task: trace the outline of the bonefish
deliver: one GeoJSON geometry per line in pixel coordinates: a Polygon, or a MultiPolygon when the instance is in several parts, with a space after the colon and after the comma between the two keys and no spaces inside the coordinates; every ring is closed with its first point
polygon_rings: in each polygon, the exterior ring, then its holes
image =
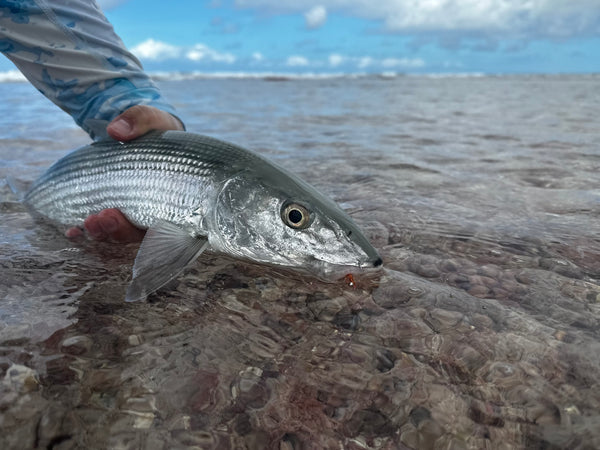
{"type": "Polygon", "coordinates": [[[132,281],[128,288],[126,299],[132,301],[143,298],[175,277],[206,249],[261,263],[306,269],[319,275],[326,275],[344,269],[376,267],[382,264],[380,256],[351,218],[334,202],[294,174],[253,151],[209,137],[178,131],[155,131],[130,142],[104,141],[96,142],[71,152],[51,166],[32,186],[25,196],[25,203],[41,215],[61,224],[70,226],[79,225],[90,215],[107,208],[118,208],[134,225],[148,230],[138,252],[134,265],[132,281]]]}

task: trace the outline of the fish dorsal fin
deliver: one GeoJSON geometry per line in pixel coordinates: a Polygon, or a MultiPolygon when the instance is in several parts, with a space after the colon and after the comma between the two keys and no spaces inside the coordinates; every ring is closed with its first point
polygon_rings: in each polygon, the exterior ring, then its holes
{"type": "Polygon", "coordinates": [[[126,301],[130,302],[140,300],[161,287],[177,276],[181,271],[198,257],[208,246],[208,240],[206,236],[193,236],[187,231],[172,223],[160,221],[148,230],[140,247],[134,263],[132,280],[127,290],[126,301]]]}

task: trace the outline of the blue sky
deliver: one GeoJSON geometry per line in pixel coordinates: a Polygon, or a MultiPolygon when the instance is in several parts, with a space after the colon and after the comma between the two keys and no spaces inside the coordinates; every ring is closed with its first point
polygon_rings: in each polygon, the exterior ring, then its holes
{"type": "Polygon", "coordinates": [[[140,58],[148,70],[220,72],[225,71],[261,72],[412,72],[421,73],[458,72],[513,73],[534,72],[600,72],[600,0],[324,0],[315,2],[294,0],[214,0],[210,1],[100,0],[101,5],[128,47],[140,58]]]}
{"type": "Polygon", "coordinates": [[[451,72],[528,73],[600,72],[600,0],[324,0],[315,2],[296,0],[160,0],[97,0],[117,32],[149,71],[254,72],[267,73],[376,73],[389,72],[430,73],[451,72]]]}

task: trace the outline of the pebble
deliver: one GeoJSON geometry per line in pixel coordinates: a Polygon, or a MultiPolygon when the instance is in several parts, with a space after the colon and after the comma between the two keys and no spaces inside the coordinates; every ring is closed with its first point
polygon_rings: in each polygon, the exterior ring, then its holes
{"type": "Polygon", "coordinates": [[[8,369],[3,380],[3,385],[18,393],[26,393],[36,391],[39,386],[39,381],[37,372],[29,367],[17,364],[13,364],[8,369]]]}
{"type": "Polygon", "coordinates": [[[63,340],[61,344],[61,351],[68,354],[77,356],[89,352],[93,345],[93,341],[89,337],[85,336],[73,336],[63,340]]]}
{"type": "Polygon", "coordinates": [[[471,295],[475,297],[481,298],[485,298],[489,295],[490,291],[486,286],[482,285],[475,285],[468,289],[467,292],[471,295]]]}
{"type": "Polygon", "coordinates": [[[136,346],[140,345],[143,341],[140,335],[130,335],[128,338],[128,342],[130,346],[136,346]]]}
{"type": "Polygon", "coordinates": [[[414,272],[418,275],[422,276],[426,278],[439,278],[441,275],[441,271],[435,265],[431,264],[426,264],[428,265],[420,265],[415,268],[414,272]]]}
{"type": "Polygon", "coordinates": [[[564,340],[567,335],[567,333],[561,330],[557,330],[554,334],[554,336],[557,340],[562,341],[564,340]]]}

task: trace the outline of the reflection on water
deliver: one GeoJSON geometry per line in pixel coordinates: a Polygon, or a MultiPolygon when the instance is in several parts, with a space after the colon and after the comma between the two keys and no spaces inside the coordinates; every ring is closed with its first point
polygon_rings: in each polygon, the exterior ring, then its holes
{"type": "MultiPolygon", "coordinates": [[[[137,247],[65,240],[55,228],[34,222],[5,184],[0,183],[0,301],[0,443],[2,448],[341,448],[594,448],[600,446],[600,392],[596,389],[600,368],[600,173],[596,146],[600,133],[592,99],[599,86],[595,77],[414,78],[299,80],[277,83],[255,80],[210,80],[164,83],[163,87],[178,106],[190,129],[236,142],[265,153],[330,194],[350,212],[382,254],[386,266],[377,277],[356,277],[356,285],[328,283],[214,255],[205,255],[180,278],[142,304],[122,301],[137,247]]],[[[38,130],[35,116],[21,122],[19,132],[2,127],[0,180],[9,175],[28,181],[66,150],[87,141],[69,122],[50,116],[41,105],[37,116],[49,126],[38,130]]]]}

